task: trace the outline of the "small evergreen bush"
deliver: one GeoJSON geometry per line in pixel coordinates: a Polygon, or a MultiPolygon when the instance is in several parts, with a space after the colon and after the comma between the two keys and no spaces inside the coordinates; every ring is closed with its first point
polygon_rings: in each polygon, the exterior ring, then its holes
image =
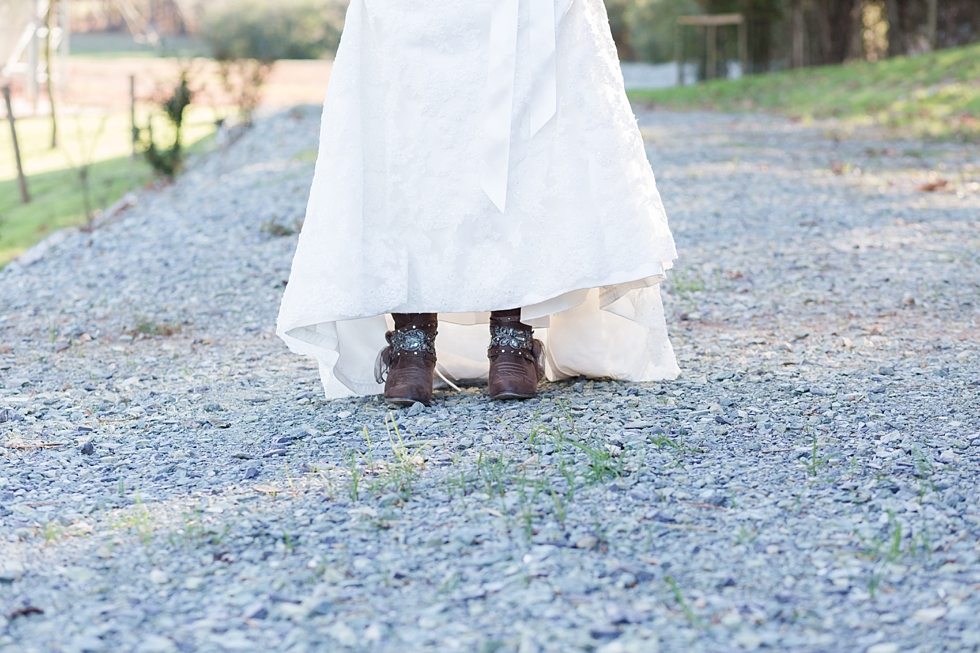
{"type": "Polygon", "coordinates": [[[160,148],[155,144],[151,123],[147,127],[148,138],[142,141],[143,152],[146,159],[159,175],[172,178],[180,171],[184,161],[181,138],[181,132],[183,124],[184,112],[191,103],[192,93],[188,81],[189,71],[185,69],[180,74],[179,82],[169,97],[160,102],[160,106],[172,127],[174,136],[173,144],[168,148],[160,148]]]}

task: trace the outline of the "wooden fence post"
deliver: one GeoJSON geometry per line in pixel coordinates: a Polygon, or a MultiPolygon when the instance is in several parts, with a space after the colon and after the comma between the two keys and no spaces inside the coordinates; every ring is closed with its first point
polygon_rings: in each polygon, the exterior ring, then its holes
{"type": "Polygon", "coordinates": [[[747,22],[744,20],[738,24],[738,40],[739,54],[742,70],[741,72],[743,77],[747,76],[749,73],[748,48],[747,35],[747,22]]]}
{"type": "Polygon", "coordinates": [[[684,29],[682,24],[678,22],[675,26],[675,59],[678,68],[677,79],[677,86],[683,86],[685,81],[683,68],[684,66],[684,29]]]}
{"type": "Polygon", "coordinates": [[[712,24],[705,27],[706,33],[706,79],[711,80],[716,77],[717,69],[717,27],[712,24]]]}
{"type": "Polygon", "coordinates": [[[9,85],[4,85],[2,90],[7,112],[8,121],[10,125],[13,147],[16,163],[21,201],[25,204],[30,201],[25,178],[23,171],[13,112],[9,85]]]}
{"type": "Polygon", "coordinates": [[[47,78],[46,83],[46,89],[50,107],[51,115],[51,135],[50,148],[55,150],[58,146],[58,129],[53,84],[54,86],[54,71],[52,59],[52,36],[54,13],[57,7],[57,0],[51,0],[45,18],[45,27],[46,31],[45,44],[45,57],[47,78]]]}
{"type": "Polygon", "coordinates": [[[137,157],[137,147],[139,136],[139,130],[136,124],[136,104],[135,81],[135,75],[130,75],[130,97],[131,103],[130,108],[131,128],[132,150],[131,157],[134,161],[137,157]]]}
{"type": "MultiPolygon", "coordinates": [[[[711,14],[707,15],[690,15],[677,17],[678,34],[683,35],[683,26],[691,26],[704,29],[699,34],[703,33],[705,38],[705,61],[706,65],[705,78],[710,80],[717,76],[718,58],[718,27],[731,26],[738,26],[738,37],[739,57],[742,64],[743,74],[747,73],[748,61],[746,34],[746,22],[743,14],[711,14]]],[[[675,55],[678,60],[679,69],[678,76],[679,84],[683,78],[682,67],[684,59],[679,46],[675,55]]],[[[679,35],[679,42],[683,45],[683,37],[679,35]]],[[[700,62],[700,53],[697,58],[700,62]]],[[[727,67],[725,75],[727,78],[727,67]]]]}

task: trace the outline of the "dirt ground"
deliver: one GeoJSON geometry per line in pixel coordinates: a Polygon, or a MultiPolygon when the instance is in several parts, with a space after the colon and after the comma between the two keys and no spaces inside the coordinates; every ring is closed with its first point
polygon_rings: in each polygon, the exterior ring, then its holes
{"type": "MultiPolygon", "coordinates": [[[[170,58],[126,57],[113,58],[74,57],[69,60],[67,86],[61,93],[56,94],[56,102],[60,101],[63,109],[71,110],[100,109],[110,112],[125,111],[129,106],[129,76],[135,76],[137,100],[142,101],[153,100],[169,90],[178,78],[182,65],[189,69],[191,86],[196,92],[195,103],[216,106],[228,105],[232,102],[223,90],[216,61],[206,59],[180,60],[170,58]]],[[[332,68],[332,60],[290,60],[275,63],[266,82],[263,94],[263,106],[272,109],[303,104],[322,104],[332,68]]],[[[15,116],[24,117],[35,114],[35,109],[25,96],[22,86],[16,79],[12,85],[15,116]]],[[[41,97],[36,110],[37,114],[45,115],[49,111],[42,86],[41,97]]]]}

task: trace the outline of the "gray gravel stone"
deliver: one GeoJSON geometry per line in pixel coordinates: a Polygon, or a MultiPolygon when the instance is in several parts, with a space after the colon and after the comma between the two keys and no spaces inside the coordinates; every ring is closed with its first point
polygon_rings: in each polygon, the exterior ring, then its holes
{"type": "Polygon", "coordinates": [[[977,468],[980,458],[980,363],[976,343],[980,280],[980,161],[974,148],[956,144],[883,142],[870,135],[758,116],[640,112],[639,118],[682,256],[663,288],[668,322],[684,374],[676,383],[632,384],[582,379],[543,385],[537,400],[493,405],[479,387],[437,391],[433,405],[394,412],[375,397],[323,401],[314,363],[290,355],[272,333],[296,238],[271,235],[304,215],[320,112],[301,108],[259,121],[242,139],[196,163],[175,184],[141,194],[138,204],[94,232],[69,235],[29,266],[11,264],[0,279],[0,650],[18,651],[362,650],[367,651],[719,651],[760,649],[814,651],[977,650],[980,570],[977,468]],[[949,179],[949,192],[920,193],[923,182],[938,175],[949,179]]]}

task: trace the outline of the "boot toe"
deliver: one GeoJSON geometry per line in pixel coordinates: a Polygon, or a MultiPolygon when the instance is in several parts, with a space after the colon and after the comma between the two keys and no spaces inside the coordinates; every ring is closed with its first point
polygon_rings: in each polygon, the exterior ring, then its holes
{"type": "Polygon", "coordinates": [[[520,356],[500,355],[491,360],[491,369],[489,383],[489,393],[492,399],[499,400],[508,400],[529,399],[536,396],[538,380],[535,364],[520,356]]]}

